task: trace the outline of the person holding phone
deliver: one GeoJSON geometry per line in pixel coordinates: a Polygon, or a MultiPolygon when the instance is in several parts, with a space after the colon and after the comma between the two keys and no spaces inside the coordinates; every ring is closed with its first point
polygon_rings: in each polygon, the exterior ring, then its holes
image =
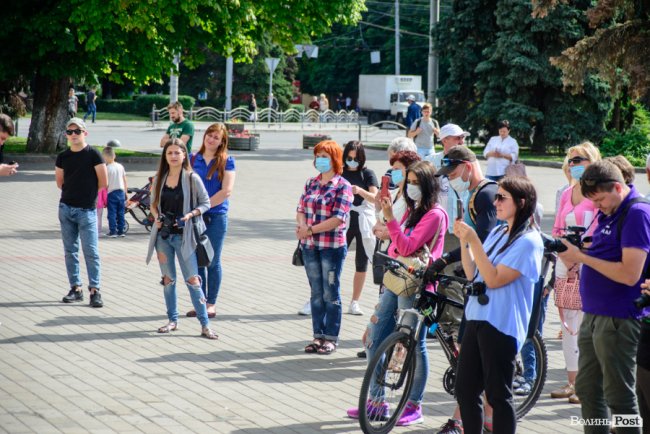
{"type": "Polygon", "coordinates": [[[201,215],[210,210],[210,199],[202,181],[191,169],[186,145],[180,138],[173,138],[165,143],[156,176],[152,181],[150,210],[156,222],[151,231],[146,263],[150,262],[155,248],[162,276],[161,283],[164,288],[164,295],[167,311],[168,323],[158,329],[158,333],[165,334],[178,330],[178,319],[175,257],[178,257],[179,264],[201,327],[201,336],[213,340],[218,339],[218,335],[211,329],[198,271],[196,248],[198,241],[195,234],[205,232],[206,228],[201,215]],[[160,230],[163,224],[160,216],[168,216],[165,220],[168,225],[164,232],[160,230]],[[178,223],[178,219],[185,224],[181,227],[178,223]],[[169,223],[170,215],[174,218],[169,223]]]}
{"type": "Polygon", "coordinates": [[[350,141],[345,146],[343,153],[344,166],[342,175],[351,185],[354,198],[350,211],[350,216],[346,233],[347,246],[349,248],[353,240],[356,240],[355,265],[355,273],[353,279],[353,286],[352,299],[349,306],[348,313],[354,315],[362,315],[363,313],[359,305],[359,300],[365,283],[369,257],[374,253],[375,239],[372,229],[376,222],[374,202],[378,187],[377,177],[373,171],[365,166],[366,161],[365,150],[361,142],[357,141],[350,141]]]}
{"type": "Polygon", "coordinates": [[[537,202],[537,193],[531,181],[524,177],[512,178],[506,177],[500,181],[495,203],[498,218],[506,223],[493,229],[483,244],[474,229],[464,221],[456,220],[454,224],[454,232],[461,241],[461,258],[464,271],[467,277],[485,283],[485,294],[489,299],[487,304],[481,304],[476,294],[471,294],[465,307],[466,325],[459,355],[456,385],[456,393],[465,432],[469,434],[483,433],[483,413],[482,396],[483,390],[493,410],[493,433],[514,434],[516,430],[516,418],[512,395],[512,387],[516,356],[525,341],[532,310],[534,286],[539,279],[543,252],[543,244],[539,233],[531,227],[531,221],[537,202]]]}
{"type": "MultiPolygon", "coordinates": [[[[430,247],[430,258],[438,258],[442,253],[449,217],[437,202],[440,186],[435,174],[435,168],[431,162],[420,161],[408,165],[405,178],[406,184],[405,198],[407,209],[400,221],[396,221],[391,198],[381,198],[382,211],[385,218],[391,244],[387,254],[393,258],[413,255],[425,246],[430,247]]],[[[400,296],[390,291],[384,291],[370,321],[368,337],[365,342],[368,359],[372,360],[376,350],[394,329],[398,308],[411,308],[416,294],[409,296],[400,296]]],[[[397,423],[398,426],[406,426],[423,422],[422,405],[428,373],[428,354],[426,348],[426,327],[422,327],[415,356],[417,360],[413,383],[406,406],[397,423]]],[[[371,387],[372,401],[367,402],[369,406],[383,408],[387,415],[390,410],[383,400],[384,388],[375,382],[371,387]]],[[[348,418],[359,418],[358,406],[347,410],[348,418]]],[[[434,290],[430,284],[427,290],[434,290]]]]}

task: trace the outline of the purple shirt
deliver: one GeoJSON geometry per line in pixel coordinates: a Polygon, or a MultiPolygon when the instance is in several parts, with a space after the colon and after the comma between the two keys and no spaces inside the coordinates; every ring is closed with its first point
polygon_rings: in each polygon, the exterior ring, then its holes
{"type": "MultiPolygon", "coordinates": [[[[631,206],[627,213],[620,236],[618,232],[618,225],[621,212],[630,200],[641,196],[632,185],[631,191],[612,215],[606,216],[599,212],[598,224],[593,235],[593,242],[588,251],[589,256],[612,262],[620,262],[622,258],[622,248],[637,248],[646,252],[650,252],[650,205],[638,203],[631,206]]],[[[640,285],[644,279],[643,272],[640,280],[635,284],[630,286],[612,281],[587,265],[583,265],[581,274],[580,287],[580,293],[584,312],[592,314],[622,318],[639,318],[644,315],[634,306],[633,301],[641,295],[640,285]]],[[[643,270],[645,271],[650,260],[650,254],[646,259],[643,270]]],[[[650,313],[650,309],[645,309],[646,314],[650,313]]]]}

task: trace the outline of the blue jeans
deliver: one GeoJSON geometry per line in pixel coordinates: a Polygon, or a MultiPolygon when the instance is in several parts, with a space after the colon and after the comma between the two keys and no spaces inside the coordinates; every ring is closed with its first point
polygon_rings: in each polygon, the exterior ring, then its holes
{"type": "Polygon", "coordinates": [[[88,104],[87,112],[86,113],[83,118],[84,122],[88,116],[92,116],[92,120],[93,124],[95,122],[96,114],[96,105],[94,104],[88,104]]]}
{"type": "MultiPolygon", "coordinates": [[[[395,329],[397,310],[411,308],[413,305],[413,300],[415,296],[409,297],[402,297],[395,295],[392,291],[385,290],[381,295],[377,306],[374,313],[377,322],[370,321],[368,337],[366,343],[367,360],[369,361],[373,359],[376,350],[381,344],[395,329]]],[[[416,369],[414,373],[414,381],[409,397],[409,401],[414,404],[419,405],[422,401],[428,376],[428,354],[426,348],[426,327],[422,326],[420,332],[419,340],[416,350],[416,369]]],[[[374,380],[370,390],[370,394],[374,402],[379,402],[383,401],[385,392],[374,380]]]]}
{"type": "Polygon", "coordinates": [[[156,240],[155,246],[163,279],[162,283],[164,287],[164,296],[167,309],[168,321],[178,323],[178,317],[176,283],[176,277],[175,256],[178,256],[178,260],[183,277],[186,282],[197,317],[202,327],[208,327],[209,325],[205,300],[200,284],[194,285],[187,283],[191,277],[198,276],[198,269],[196,255],[193,254],[190,258],[184,259],[181,254],[182,234],[172,234],[165,240],[159,235],[156,240]],[[165,276],[169,278],[170,282],[165,285],[164,280],[165,276]]]}
{"type": "Polygon", "coordinates": [[[108,194],[107,201],[107,207],[108,215],[107,215],[109,226],[109,232],[112,234],[123,234],[125,227],[125,192],[122,190],[114,190],[108,194]]]}
{"type": "Polygon", "coordinates": [[[434,153],[434,149],[433,147],[429,148],[417,147],[417,152],[420,157],[424,159],[426,157],[434,153]]]}
{"type": "MultiPolygon", "coordinates": [[[[523,376],[526,381],[532,383],[536,377],[536,359],[533,345],[531,339],[527,339],[521,349],[521,355],[523,366],[523,376]]],[[[541,303],[540,310],[540,316],[537,329],[542,335],[548,300],[548,296],[542,296],[540,303],[541,303]]],[[[544,282],[542,278],[535,284],[534,291],[534,299],[537,299],[538,295],[543,289],[544,282]]]]}
{"type": "Polygon", "coordinates": [[[90,288],[100,289],[100,261],[98,247],[97,215],[95,209],[88,209],[72,207],[59,202],[59,218],[63,243],[64,247],[66,268],[70,286],[82,286],[79,265],[79,243],[80,239],[86,265],[90,288]]]}
{"type": "Polygon", "coordinates": [[[347,245],[337,248],[327,248],[323,249],[307,248],[302,248],[305,268],[311,289],[310,301],[312,313],[313,338],[318,339],[325,339],[337,343],[341,325],[342,315],[340,292],[340,277],[344,260],[347,253],[347,245]]]}
{"type": "Polygon", "coordinates": [[[221,253],[223,246],[227,230],[228,222],[227,214],[209,214],[209,222],[206,223],[206,233],[210,241],[214,251],[214,255],[213,259],[208,267],[199,268],[199,274],[202,280],[202,290],[207,299],[207,304],[215,304],[218,296],[222,279],[221,253]]]}

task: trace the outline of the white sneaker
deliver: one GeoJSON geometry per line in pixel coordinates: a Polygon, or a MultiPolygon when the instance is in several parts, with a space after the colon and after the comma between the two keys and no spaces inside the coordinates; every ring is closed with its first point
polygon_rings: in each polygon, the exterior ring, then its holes
{"type": "Polygon", "coordinates": [[[311,315],[311,305],[310,301],[307,301],[302,308],[298,311],[298,315],[309,316],[311,315]]]}
{"type": "Polygon", "coordinates": [[[352,301],[349,306],[349,308],[348,313],[352,315],[363,315],[363,312],[360,307],[358,301],[352,301]]]}

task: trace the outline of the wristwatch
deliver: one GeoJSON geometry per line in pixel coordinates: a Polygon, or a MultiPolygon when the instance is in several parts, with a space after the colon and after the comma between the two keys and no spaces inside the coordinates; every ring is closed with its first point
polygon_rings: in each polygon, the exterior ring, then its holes
{"type": "Polygon", "coordinates": [[[313,233],[312,226],[308,226],[308,228],[307,232],[309,236],[313,236],[313,233]]]}

